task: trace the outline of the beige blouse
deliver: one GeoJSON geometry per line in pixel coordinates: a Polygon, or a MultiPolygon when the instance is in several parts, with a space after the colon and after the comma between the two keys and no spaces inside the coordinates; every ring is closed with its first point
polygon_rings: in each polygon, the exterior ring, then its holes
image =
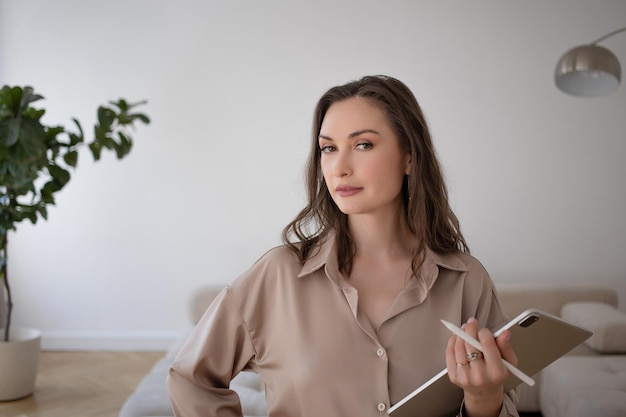
{"type": "MultiPolygon", "coordinates": [[[[334,238],[329,238],[303,266],[286,246],[270,250],[220,294],[207,310],[171,366],[168,381],[170,398],[177,417],[242,416],[238,395],[228,387],[231,379],[241,371],[257,371],[265,385],[269,416],[310,417],[378,417],[386,415],[388,408],[445,367],[445,351],[450,332],[441,324],[440,318],[460,325],[475,316],[480,327],[499,328],[505,320],[494,286],[483,266],[471,256],[461,253],[441,255],[428,251],[418,278],[413,278],[398,296],[377,332],[358,307],[358,293],[338,270],[334,238]]],[[[454,415],[460,412],[463,394],[461,389],[451,385],[449,406],[440,415],[454,415]]],[[[517,416],[512,396],[506,395],[501,417],[517,416]]]]}

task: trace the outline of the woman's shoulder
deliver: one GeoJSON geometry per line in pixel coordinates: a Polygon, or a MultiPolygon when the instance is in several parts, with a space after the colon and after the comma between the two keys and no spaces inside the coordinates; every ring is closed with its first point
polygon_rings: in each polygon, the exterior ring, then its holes
{"type": "Polygon", "coordinates": [[[486,273],[486,269],[482,263],[475,257],[467,253],[459,251],[451,251],[453,252],[441,253],[437,253],[436,255],[438,259],[437,262],[442,267],[455,270],[471,272],[486,273]]]}
{"type": "Polygon", "coordinates": [[[256,321],[260,317],[264,317],[266,311],[275,309],[285,298],[289,299],[300,289],[298,276],[303,267],[298,257],[288,246],[277,246],[266,251],[244,272],[228,284],[228,293],[248,322],[256,321]]]}
{"type": "Polygon", "coordinates": [[[233,289],[243,290],[244,292],[249,291],[254,287],[265,286],[270,281],[289,279],[296,276],[300,271],[302,267],[297,255],[292,249],[285,245],[280,245],[269,249],[265,252],[244,272],[231,282],[229,286],[233,289]]]}
{"type": "Polygon", "coordinates": [[[253,266],[257,265],[261,265],[273,267],[278,267],[300,265],[299,259],[295,251],[290,247],[285,244],[273,247],[265,251],[253,264],[253,266]]]}

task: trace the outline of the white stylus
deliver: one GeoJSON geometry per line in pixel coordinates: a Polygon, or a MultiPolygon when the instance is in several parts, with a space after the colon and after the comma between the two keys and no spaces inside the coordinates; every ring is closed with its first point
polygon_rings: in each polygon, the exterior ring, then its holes
{"type": "MultiPolygon", "coordinates": [[[[452,332],[456,335],[460,337],[475,348],[482,352],[483,352],[483,348],[477,340],[470,336],[461,329],[455,325],[442,319],[441,322],[452,332]]],[[[534,380],[517,368],[504,359],[501,359],[504,365],[511,373],[530,386],[534,386],[535,382],[534,380]]]]}

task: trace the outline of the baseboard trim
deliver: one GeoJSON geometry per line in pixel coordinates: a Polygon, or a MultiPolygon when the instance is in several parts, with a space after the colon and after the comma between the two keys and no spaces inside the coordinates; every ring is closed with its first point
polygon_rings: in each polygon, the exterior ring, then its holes
{"type": "Polygon", "coordinates": [[[43,331],[42,336],[41,349],[53,351],[166,351],[181,337],[181,333],[171,332],[131,332],[127,333],[107,332],[83,333],[85,332],[67,332],[43,331]]]}

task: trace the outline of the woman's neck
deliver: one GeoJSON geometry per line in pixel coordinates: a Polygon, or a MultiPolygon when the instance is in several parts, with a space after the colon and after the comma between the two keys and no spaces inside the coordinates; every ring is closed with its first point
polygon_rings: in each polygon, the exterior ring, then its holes
{"type": "Polygon", "coordinates": [[[353,215],[349,217],[350,234],[356,246],[356,256],[363,256],[380,258],[384,258],[404,256],[412,256],[414,248],[417,244],[417,240],[415,236],[409,229],[403,209],[391,215],[379,215],[373,214],[353,215]]]}

